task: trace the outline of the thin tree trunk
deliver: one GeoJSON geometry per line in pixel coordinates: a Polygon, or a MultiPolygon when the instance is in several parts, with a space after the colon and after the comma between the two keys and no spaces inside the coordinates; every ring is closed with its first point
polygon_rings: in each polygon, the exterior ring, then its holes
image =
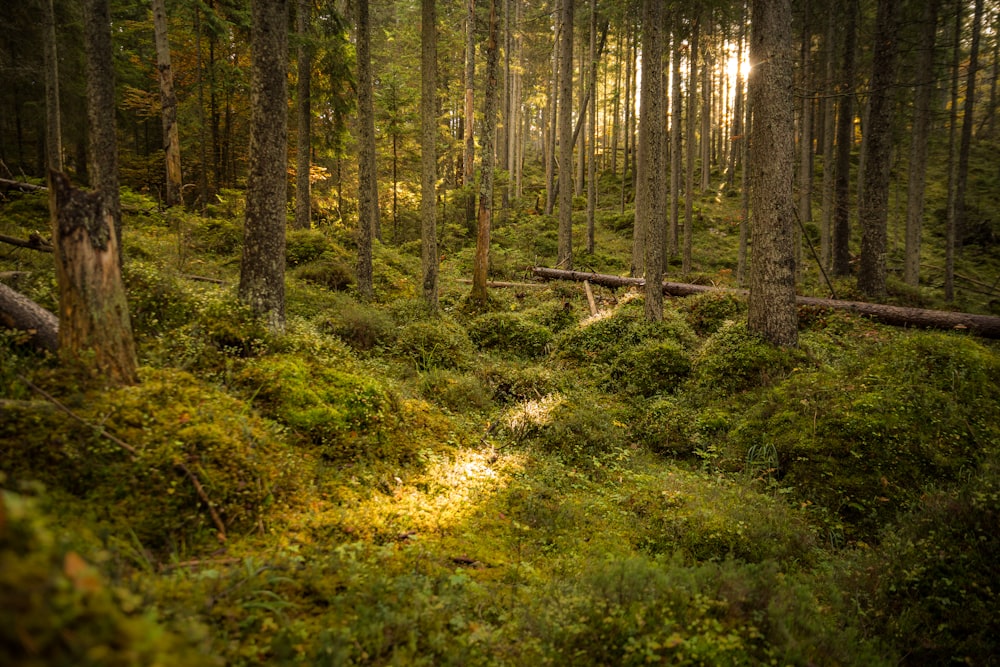
{"type": "Polygon", "coordinates": [[[632,51],[631,40],[634,40],[632,22],[630,17],[626,11],[625,23],[626,35],[625,53],[626,51],[624,106],[623,135],[623,161],[620,198],[620,213],[624,215],[626,199],[626,192],[629,170],[630,138],[631,140],[630,124],[631,112],[634,107],[632,103],[631,86],[635,69],[635,60],[631,57],[632,51]]]}
{"type": "Polygon", "coordinates": [[[436,223],[437,138],[438,128],[436,109],[437,81],[437,35],[436,0],[422,0],[421,7],[421,194],[421,257],[422,295],[430,311],[435,312],[438,307],[438,259],[436,223]]]}
{"type": "Polygon", "coordinates": [[[681,83],[681,31],[682,23],[680,19],[676,19],[674,26],[672,57],[671,97],[670,166],[670,255],[676,257],[679,247],[679,207],[681,192],[681,162],[683,117],[681,83]]]}
{"type": "Polygon", "coordinates": [[[489,26],[486,47],[487,68],[481,141],[482,152],[478,215],[477,214],[478,229],[472,288],[470,299],[483,307],[488,302],[487,280],[493,201],[495,162],[494,142],[497,122],[499,62],[499,19],[496,7],[498,0],[490,0],[489,26]]]}
{"type": "Polygon", "coordinates": [[[285,325],[285,303],[284,286],[287,183],[286,173],[287,155],[287,0],[252,0],[251,63],[251,99],[250,140],[243,253],[238,293],[241,301],[249,305],[255,314],[266,318],[268,327],[272,332],[283,332],[285,325]]]}
{"type": "Polygon", "coordinates": [[[695,153],[695,113],[697,98],[696,92],[697,86],[697,59],[699,35],[699,25],[697,21],[693,25],[689,48],[688,70],[689,76],[687,113],[686,122],[686,156],[685,215],[683,235],[684,239],[682,261],[682,272],[685,276],[692,271],[693,200],[695,153]]]}
{"type": "Polygon", "coordinates": [[[832,228],[834,201],[835,167],[834,162],[834,138],[836,122],[836,109],[833,97],[836,87],[835,73],[836,53],[835,43],[837,14],[829,11],[828,23],[824,40],[826,63],[826,95],[823,108],[823,149],[822,213],[820,262],[824,269],[829,269],[831,265],[832,228]]]}
{"type": "Polygon", "coordinates": [[[950,302],[954,300],[954,260],[956,240],[956,217],[957,201],[955,184],[957,179],[958,162],[955,150],[957,133],[961,43],[963,16],[963,7],[958,3],[956,10],[951,68],[952,74],[948,151],[948,176],[946,222],[945,270],[944,293],[945,299],[950,302]]]}
{"type": "Polygon", "coordinates": [[[557,126],[559,121],[558,107],[565,102],[560,99],[560,88],[559,83],[561,34],[563,27],[560,18],[562,14],[562,2],[571,0],[553,0],[554,8],[554,32],[552,63],[552,71],[548,117],[549,134],[546,149],[546,196],[545,215],[552,215],[555,205],[556,138],[558,130],[557,126]]]}
{"type": "Polygon", "coordinates": [[[465,49],[465,69],[464,73],[465,85],[464,130],[463,183],[467,190],[466,201],[466,223],[470,230],[475,230],[474,156],[475,152],[474,127],[474,86],[475,64],[475,0],[466,0],[465,49]]]}
{"type": "Polygon", "coordinates": [[[596,89],[597,71],[598,63],[596,50],[597,32],[597,0],[591,0],[589,55],[590,82],[589,82],[591,103],[589,107],[589,118],[588,125],[589,133],[588,148],[587,209],[587,252],[593,255],[595,244],[595,221],[597,201],[596,136],[597,138],[596,89]]]}
{"type": "Polygon", "coordinates": [[[895,66],[898,0],[878,0],[876,30],[869,101],[868,152],[863,179],[865,183],[859,218],[862,234],[861,252],[858,277],[858,289],[868,298],[881,299],[886,295],[887,253],[887,227],[892,141],[892,107],[891,90],[895,77],[895,66]]]}
{"type": "Polygon", "coordinates": [[[921,237],[923,222],[927,162],[931,121],[931,110],[936,37],[937,31],[937,18],[940,0],[928,0],[924,8],[920,50],[914,106],[914,114],[910,148],[908,185],[904,279],[906,283],[916,287],[919,283],[921,237]]]}
{"type": "Polygon", "coordinates": [[[165,0],[152,0],[152,5],[154,24],[154,36],[162,109],[161,115],[166,174],[164,203],[168,208],[181,202],[182,175],[179,136],[177,121],[177,100],[174,92],[165,0]]]}
{"type": "Polygon", "coordinates": [[[850,236],[850,159],[854,130],[854,106],[855,53],[856,48],[858,13],[857,0],[847,0],[846,34],[844,44],[840,105],[837,132],[837,149],[834,211],[832,237],[833,270],[836,275],[847,275],[851,272],[849,244],[850,236]]]}
{"type": "Polygon", "coordinates": [[[374,226],[374,219],[378,205],[375,184],[375,144],[370,47],[369,0],[356,0],[357,59],[358,65],[357,85],[358,91],[359,156],[358,175],[359,182],[358,227],[358,257],[357,280],[359,295],[362,300],[371,300],[374,296],[373,285],[372,250],[374,226]]]}
{"type": "Polygon", "coordinates": [[[313,50],[310,40],[310,32],[311,4],[310,0],[298,0],[296,19],[296,29],[299,40],[297,51],[297,122],[295,228],[306,229],[311,228],[311,119],[311,81],[313,50]]]}
{"type": "MultiPolygon", "coordinates": [[[[811,48],[812,34],[807,21],[803,31],[801,63],[802,71],[802,85],[803,93],[800,122],[799,189],[799,204],[798,208],[799,220],[803,223],[811,221],[812,178],[813,134],[812,110],[813,102],[810,88],[811,82],[811,48]]],[[[796,259],[799,264],[801,243],[796,243],[796,259]]],[[[804,11],[808,14],[809,2],[806,0],[804,11]]]]}
{"type": "Polygon", "coordinates": [[[199,186],[201,207],[203,211],[208,202],[208,168],[205,111],[204,110],[203,58],[202,47],[201,16],[200,6],[195,6],[195,30],[197,69],[198,108],[200,164],[199,186]]]}
{"type": "Polygon", "coordinates": [[[112,217],[116,238],[115,246],[119,262],[122,258],[121,239],[121,218],[118,173],[118,155],[115,122],[115,90],[111,35],[111,22],[108,0],[87,0],[85,15],[85,41],[87,61],[87,104],[89,148],[88,167],[92,187],[100,192],[105,199],[106,209],[112,217]]]}
{"type": "Polygon", "coordinates": [[[961,252],[966,223],[966,194],[968,181],[969,163],[975,107],[976,89],[976,80],[979,68],[979,53],[984,0],[975,0],[970,49],[966,80],[966,89],[964,103],[962,129],[959,150],[955,203],[955,244],[956,252],[961,252]]]}
{"type": "Polygon", "coordinates": [[[572,116],[573,42],[574,0],[562,0],[560,60],[559,149],[559,186],[558,265],[567,269],[572,269],[572,210],[573,188],[573,137],[572,116]]]}
{"type": "Polygon", "coordinates": [[[46,109],[46,170],[62,171],[62,151],[61,112],[59,86],[59,73],[56,31],[53,0],[40,0],[43,12],[44,30],[43,48],[44,52],[46,109]]]}
{"type": "MultiPolygon", "coordinates": [[[[638,187],[636,205],[635,228],[641,232],[636,244],[644,255],[643,273],[646,280],[644,307],[646,320],[660,322],[663,318],[663,294],[660,288],[663,272],[664,225],[665,194],[659,186],[661,173],[665,165],[663,153],[663,135],[665,121],[664,94],[662,87],[663,19],[663,4],[658,0],[643,0],[642,63],[643,72],[640,97],[641,115],[638,144],[637,179],[638,187]]],[[[639,273],[637,266],[633,266],[633,273],[639,273]]],[[[637,259],[633,253],[633,263],[637,259]]]]}
{"type": "Polygon", "coordinates": [[[712,82],[711,72],[713,68],[711,42],[713,35],[713,25],[710,9],[707,27],[702,43],[701,66],[701,129],[700,134],[701,174],[701,191],[707,191],[710,187],[711,151],[712,105],[712,82]]]}

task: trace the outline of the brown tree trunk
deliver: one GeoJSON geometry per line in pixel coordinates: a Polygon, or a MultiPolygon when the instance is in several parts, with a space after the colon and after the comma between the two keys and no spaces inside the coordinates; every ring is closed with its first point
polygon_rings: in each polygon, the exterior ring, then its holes
{"type": "Polygon", "coordinates": [[[591,0],[590,32],[589,49],[589,98],[591,102],[589,106],[588,131],[587,182],[587,252],[593,255],[595,243],[595,218],[597,202],[596,143],[597,136],[596,91],[597,72],[598,64],[596,45],[597,37],[597,0],[591,0]]]}
{"type": "Polygon", "coordinates": [[[891,87],[895,78],[896,27],[897,0],[879,0],[878,4],[869,107],[868,141],[866,162],[863,177],[865,183],[859,218],[862,234],[861,252],[857,287],[867,298],[882,299],[886,293],[887,259],[887,228],[892,139],[892,110],[891,87]]]}
{"type": "Polygon", "coordinates": [[[378,205],[375,183],[375,142],[370,40],[369,5],[368,0],[357,0],[356,5],[358,120],[359,157],[358,168],[358,251],[357,280],[359,295],[362,300],[370,300],[374,297],[372,255],[373,251],[374,219],[378,205]]]}
{"type": "Polygon", "coordinates": [[[54,13],[53,0],[41,0],[44,24],[44,36],[43,43],[45,67],[46,121],[46,139],[47,171],[62,171],[62,152],[61,117],[59,91],[59,73],[56,30],[54,13]]]}
{"type": "Polygon", "coordinates": [[[152,0],[152,10],[154,22],[154,35],[162,108],[161,118],[162,122],[163,144],[165,155],[166,174],[164,204],[169,207],[180,203],[182,183],[179,135],[177,121],[177,100],[174,92],[165,0],[152,0]]]}
{"type": "Polygon", "coordinates": [[[308,229],[311,225],[311,119],[311,78],[313,49],[310,41],[310,16],[312,3],[308,0],[298,0],[296,19],[296,30],[299,40],[297,51],[297,130],[295,202],[295,228],[308,229]]]}
{"type": "Polygon", "coordinates": [[[795,307],[794,202],[792,186],[794,171],[794,130],[793,119],[791,9],[790,0],[751,0],[751,25],[749,99],[753,124],[751,128],[749,154],[751,229],[753,247],[750,265],[748,327],[775,345],[797,345],[797,312],[795,307]]]}
{"type": "Polygon", "coordinates": [[[924,9],[919,62],[916,73],[917,79],[909,161],[904,281],[913,286],[919,285],[921,237],[923,222],[929,135],[931,124],[931,108],[933,87],[932,74],[934,70],[938,10],[941,0],[928,0],[924,9]]]}
{"type": "Polygon", "coordinates": [[[574,0],[562,0],[560,58],[560,93],[558,121],[559,139],[559,210],[557,263],[567,269],[572,269],[572,210],[573,188],[573,135],[572,112],[574,0]]]}
{"type": "Polygon", "coordinates": [[[475,0],[467,0],[466,5],[465,34],[465,58],[464,139],[463,172],[463,185],[467,188],[466,207],[466,222],[470,230],[475,230],[475,212],[474,169],[475,142],[474,137],[474,86],[475,64],[475,0]]]}
{"type": "MultiPolygon", "coordinates": [[[[663,266],[665,194],[659,186],[661,173],[666,166],[662,149],[665,117],[662,69],[663,39],[663,4],[658,0],[643,0],[642,63],[643,73],[640,92],[641,120],[639,128],[637,174],[637,198],[635,226],[641,233],[639,251],[644,254],[644,274],[647,286],[645,291],[644,308],[646,319],[660,322],[663,318],[663,293],[657,286],[662,280],[663,266]]],[[[637,273],[635,265],[632,272],[637,273]]]]}
{"type": "Polygon", "coordinates": [[[834,274],[847,275],[851,272],[849,247],[850,233],[850,156],[853,143],[854,123],[854,104],[855,52],[856,48],[858,13],[857,0],[846,0],[847,15],[844,47],[836,144],[836,173],[834,187],[834,214],[832,224],[832,257],[834,274]]]}
{"type": "Polygon", "coordinates": [[[108,204],[109,200],[101,190],[85,191],[74,189],[64,175],[52,171],[50,196],[55,217],[53,221],[57,281],[59,286],[59,354],[64,363],[90,368],[114,384],[133,384],[138,381],[136,353],[124,287],[121,276],[117,234],[114,229],[114,219],[108,204]]]}
{"type": "Polygon", "coordinates": [[[692,28],[692,33],[689,41],[687,106],[685,148],[686,155],[685,170],[685,217],[683,231],[682,273],[686,275],[692,271],[693,200],[695,153],[695,112],[697,100],[697,59],[699,35],[699,26],[696,21],[692,28]]]}
{"type": "Polygon", "coordinates": [[[287,0],[252,0],[251,63],[251,108],[250,139],[243,254],[238,294],[241,301],[249,305],[256,315],[265,317],[270,330],[280,332],[285,329],[284,269],[285,262],[287,131],[287,0]]]}
{"type": "Polygon", "coordinates": [[[118,172],[118,157],[115,118],[115,90],[111,35],[111,22],[108,0],[87,0],[85,14],[85,41],[87,60],[87,107],[89,138],[88,170],[93,188],[107,198],[106,207],[112,217],[114,230],[117,237],[116,246],[119,262],[121,261],[121,220],[118,172]]]}
{"type": "Polygon", "coordinates": [[[676,46],[672,50],[671,100],[670,104],[671,114],[670,137],[670,232],[669,237],[670,255],[676,257],[679,250],[679,205],[681,193],[681,163],[683,116],[681,85],[681,21],[676,19],[674,25],[673,41],[676,46]]]}
{"type": "Polygon", "coordinates": [[[479,194],[479,204],[477,217],[478,229],[472,288],[470,296],[471,300],[483,306],[488,300],[486,280],[488,271],[495,168],[494,142],[496,130],[498,105],[499,49],[499,19],[496,7],[498,0],[490,0],[489,29],[486,46],[487,67],[482,132],[480,143],[482,147],[481,174],[479,194]]]}
{"type": "Polygon", "coordinates": [[[421,154],[421,257],[422,295],[430,311],[436,311],[438,307],[438,256],[436,230],[436,206],[437,152],[436,148],[438,129],[436,110],[437,76],[437,49],[436,0],[422,0],[421,5],[421,154]]]}

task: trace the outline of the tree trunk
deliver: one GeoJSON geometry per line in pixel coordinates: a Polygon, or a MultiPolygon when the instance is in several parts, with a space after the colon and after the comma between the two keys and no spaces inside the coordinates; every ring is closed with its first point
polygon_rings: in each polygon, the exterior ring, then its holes
{"type": "Polygon", "coordinates": [[[847,11],[839,108],[836,143],[836,172],[834,188],[834,209],[832,237],[833,272],[838,275],[847,275],[851,272],[849,247],[850,233],[850,158],[853,141],[854,127],[854,94],[855,60],[858,14],[857,0],[846,0],[847,11]]]}
{"type": "Polygon", "coordinates": [[[463,180],[464,185],[467,189],[466,208],[466,221],[470,230],[474,229],[475,208],[474,177],[474,96],[475,52],[475,0],[467,0],[466,7],[465,48],[465,68],[464,72],[465,84],[464,131],[463,180]]]}
{"type": "Polygon", "coordinates": [[[971,44],[968,63],[961,135],[958,158],[958,169],[956,181],[955,210],[955,241],[956,251],[960,252],[963,241],[966,222],[966,193],[968,181],[969,163],[974,118],[976,91],[976,82],[979,66],[979,52],[983,12],[983,0],[975,0],[973,20],[971,31],[971,44]]]}
{"type": "Polygon", "coordinates": [[[546,202],[544,211],[546,215],[552,215],[555,205],[555,197],[556,193],[555,184],[556,155],[558,115],[558,108],[561,103],[559,88],[560,59],[559,54],[562,27],[561,16],[561,0],[552,0],[555,7],[553,14],[554,30],[551,83],[550,88],[548,112],[548,141],[545,147],[546,163],[546,202]]]}
{"type": "Polygon", "coordinates": [[[0,324],[7,328],[29,332],[28,342],[37,348],[53,352],[57,352],[59,340],[59,325],[58,318],[52,313],[6,285],[0,283],[0,324]]]}
{"type": "Polygon", "coordinates": [[[436,0],[422,0],[421,5],[421,130],[421,241],[422,295],[430,311],[435,312],[438,307],[438,261],[436,215],[437,144],[438,127],[436,111],[437,79],[437,47],[436,0]]]}
{"type": "MultiPolygon", "coordinates": [[[[643,0],[642,61],[642,75],[640,98],[641,104],[637,162],[637,191],[635,227],[641,234],[637,238],[640,253],[644,253],[644,275],[646,279],[644,306],[646,319],[660,322],[663,318],[663,293],[657,287],[662,281],[663,265],[665,193],[658,186],[665,163],[662,153],[665,118],[664,95],[662,88],[663,20],[663,4],[658,0],[643,0]]],[[[633,273],[638,274],[638,267],[633,266],[633,273]]]]}
{"type": "Polygon", "coordinates": [[[597,0],[591,0],[589,55],[589,97],[591,101],[589,108],[588,132],[587,185],[587,252],[593,255],[595,244],[595,219],[597,200],[596,140],[597,136],[596,87],[598,62],[596,49],[597,33],[597,0]]]}
{"type": "Polygon", "coordinates": [[[249,305],[254,313],[265,318],[270,331],[281,332],[285,326],[285,305],[284,278],[285,262],[287,131],[287,0],[252,0],[251,63],[251,108],[249,158],[243,252],[238,293],[241,301],[249,305]]]}
{"type": "Polygon", "coordinates": [[[691,37],[689,41],[687,106],[685,148],[686,152],[685,215],[683,237],[682,272],[685,276],[692,271],[693,201],[695,152],[695,113],[697,98],[696,94],[697,86],[697,59],[699,35],[699,26],[697,21],[693,24],[691,37]]]}
{"type": "Polygon", "coordinates": [[[955,24],[953,39],[951,70],[952,74],[948,151],[948,181],[947,190],[945,268],[944,295],[946,300],[950,302],[954,299],[954,260],[956,240],[956,217],[957,201],[955,183],[957,179],[958,162],[955,150],[958,118],[959,81],[963,9],[962,5],[958,4],[955,9],[955,24]]]}
{"type": "Polygon", "coordinates": [[[626,9],[624,21],[626,33],[625,59],[625,77],[623,133],[623,161],[620,197],[620,213],[624,214],[625,209],[627,185],[629,174],[629,160],[631,141],[630,119],[634,115],[632,111],[634,107],[631,87],[635,70],[635,61],[632,56],[633,52],[632,43],[634,39],[634,31],[631,17],[626,9]]]}
{"type": "Polygon", "coordinates": [[[712,105],[712,79],[711,72],[713,67],[712,58],[711,40],[713,36],[713,25],[711,13],[709,8],[707,27],[702,43],[701,66],[701,128],[700,133],[701,177],[701,191],[707,191],[710,187],[711,151],[712,105]]]}
{"type": "Polygon", "coordinates": [[[834,201],[835,168],[834,161],[834,138],[836,122],[836,114],[833,96],[836,90],[835,70],[836,56],[835,42],[837,18],[836,12],[829,12],[827,27],[824,40],[827,96],[823,101],[823,138],[822,223],[820,231],[821,239],[820,263],[825,270],[831,267],[832,228],[834,201]]]}
{"type": "Polygon", "coordinates": [[[53,222],[57,280],[59,287],[59,354],[63,362],[95,370],[104,378],[117,385],[138,383],[136,354],[125,291],[121,276],[117,234],[114,229],[114,219],[109,206],[110,199],[100,189],[87,192],[73,188],[63,173],[51,172],[50,208],[56,213],[53,222]]]}
{"type": "Polygon", "coordinates": [[[375,213],[378,205],[375,184],[375,141],[371,61],[370,52],[370,33],[368,0],[356,0],[357,57],[358,121],[359,154],[358,175],[359,199],[358,208],[358,259],[357,276],[359,295],[366,302],[374,297],[373,285],[372,250],[375,213]]]}
{"type": "MultiPolygon", "coordinates": [[[[963,331],[991,339],[1000,339],[1000,317],[957,312],[910,308],[863,302],[796,296],[795,305],[811,308],[841,310],[864,316],[883,323],[898,326],[963,331]]],[[[583,281],[612,288],[633,287],[643,287],[646,281],[641,278],[573,271],[566,271],[543,267],[532,267],[532,274],[544,280],[564,280],[583,281]]],[[[707,293],[721,292],[745,296],[749,293],[745,290],[725,289],[701,285],[667,282],[662,284],[663,293],[675,297],[684,297],[707,293]]]]}
{"type": "Polygon", "coordinates": [[[87,0],[85,15],[85,41],[87,61],[87,107],[89,144],[88,171],[91,177],[91,186],[107,198],[106,207],[112,217],[116,238],[116,252],[121,263],[121,220],[118,172],[118,157],[115,118],[115,90],[111,35],[111,22],[108,0],[87,0]]]}
{"type": "Polygon", "coordinates": [[[311,78],[313,49],[310,39],[311,2],[307,0],[298,0],[296,16],[296,30],[299,41],[297,51],[297,128],[295,204],[295,228],[306,229],[311,228],[311,133],[312,121],[311,104],[311,78]]]}
{"type": "Polygon", "coordinates": [[[61,109],[59,95],[59,73],[56,30],[54,13],[53,0],[41,0],[44,24],[43,42],[45,69],[46,121],[46,143],[47,167],[46,171],[62,171],[61,109]]]}
{"type": "Polygon", "coordinates": [[[558,121],[559,139],[559,199],[558,252],[557,261],[559,265],[568,269],[572,269],[572,210],[573,188],[573,140],[572,107],[574,0],[562,0],[560,56],[560,93],[558,121]]]}
{"type": "Polygon", "coordinates": [[[683,116],[681,85],[681,19],[676,19],[674,25],[673,41],[675,46],[672,50],[671,104],[670,153],[670,255],[676,257],[679,250],[679,205],[681,193],[681,160],[683,116]]]}
{"type": "Polygon", "coordinates": [[[919,60],[916,75],[917,79],[914,104],[914,113],[910,145],[904,274],[904,281],[913,286],[919,285],[920,257],[929,137],[931,125],[931,110],[938,10],[941,0],[928,0],[924,8],[919,60]]]}
{"type": "Polygon", "coordinates": [[[165,206],[170,207],[180,203],[182,183],[179,136],[177,121],[177,100],[174,91],[165,0],[152,0],[152,10],[154,22],[154,38],[162,109],[161,118],[166,170],[164,201],[165,206]]]}
{"type": "Polygon", "coordinates": [[[880,299],[886,295],[887,254],[887,227],[892,141],[892,105],[891,90],[895,77],[895,58],[897,46],[897,0],[878,0],[876,30],[869,101],[868,141],[866,163],[863,178],[865,184],[859,218],[862,234],[861,252],[857,287],[867,298],[880,299]]]}
{"type": "Polygon", "coordinates": [[[751,0],[751,64],[749,100],[753,119],[749,149],[751,231],[754,252],[750,264],[748,328],[776,345],[797,345],[797,313],[795,305],[795,265],[793,243],[794,202],[792,186],[794,173],[794,132],[793,119],[791,9],[790,0],[751,0]]]}
{"type": "MultiPolygon", "coordinates": [[[[478,229],[472,288],[470,299],[483,307],[487,302],[487,280],[493,201],[495,162],[494,142],[496,131],[498,105],[499,49],[499,19],[497,11],[497,0],[491,0],[486,48],[486,84],[484,94],[484,107],[481,139],[482,153],[478,212],[477,217],[478,229]]],[[[566,190],[571,191],[571,184],[566,190]]]]}

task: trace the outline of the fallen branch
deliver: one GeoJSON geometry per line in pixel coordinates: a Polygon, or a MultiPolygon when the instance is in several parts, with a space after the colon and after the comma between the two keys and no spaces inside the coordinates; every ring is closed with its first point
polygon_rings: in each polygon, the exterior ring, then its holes
{"type": "Polygon", "coordinates": [[[202,276],[191,274],[177,274],[181,277],[189,280],[196,281],[214,283],[212,284],[227,285],[226,281],[220,279],[202,276]]]}
{"type": "Polygon", "coordinates": [[[584,280],[583,283],[584,288],[588,302],[591,316],[598,314],[598,309],[595,300],[594,295],[588,280],[584,280]]]}
{"type": "Polygon", "coordinates": [[[48,187],[31,184],[24,182],[0,178],[0,188],[7,190],[11,189],[25,192],[46,191],[48,187]]]}
{"type": "MultiPolygon", "coordinates": [[[[107,431],[101,426],[92,424],[76,414],[50,394],[23,376],[18,376],[28,387],[46,399],[60,411],[79,423],[92,429],[100,436],[109,440],[135,457],[139,457],[139,453],[134,447],[107,431]]],[[[199,497],[207,506],[213,522],[218,530],[217,538],[221,542],[226,542],[226,531],[225,526],[200,482],[193,472],[184,463],[173,463],[175,468],[185,474],[192,483],[199,497]]]]}
{"type": "Polygon", "coordinates": [[[0,242],[20,247],[36,250],[43,252],[53,252],[53,246],[47,242],[36,232],[31,234],[28,240],[24,240],[18,238],[0,234],[0,242]]]}
{"type": "MultiPolygon", "coordinates": [[[[543,288],[546,286],[542,283],[505,282],[501,281],[487,281],[487,287],[494,288],[543,288]]],[[[459,282],[466,284],[471,284],[473,280],[467,279],[460,279],[459,282]]]]}
{"type": "MultiPolygon", "coordinates": [[[[896,326],[907,326],[948,330],[964,330],[986,338],[1000,339],[1000,317],[957,312],[912,308],[863,302],[796,296],[796,304],[800,306],[847,311],[866,316],[880,322],[896,326]]],[[[586,273],[533,266],[532,273],[537,277],[548,279],[584,281],[609,287],[644,286],[646,282],[640,278],[631,278],[604,274],[586,273]]],[[[710,292],[724,292],[744,296],[749,293],[745,290],[731,289],[681,283],[663,282],[664,294],[681,297],[710,292]]]]}

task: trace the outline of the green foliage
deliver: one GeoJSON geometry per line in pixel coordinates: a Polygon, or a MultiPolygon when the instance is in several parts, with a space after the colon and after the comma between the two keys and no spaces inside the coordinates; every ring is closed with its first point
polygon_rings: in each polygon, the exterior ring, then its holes
{"type": "Polygon", "coordinates": [[[155,335],[182,327],[191,318],[194,301],[190,290],[175,276],[161,266],[133,259],[124,266],[124,281],[127,289],[129,312],[134,331],[144,335],[155,335]]]}
{"type": "Polygon", "coordinates": [[[479,349],[506,352],[522,358],[538,358],[545,355],[553,334],[547,328],[533,323],[518,314],[507,312],[499,312],[482,315],[472,320],[468,326],[468,336],[479,349]]]}
{"type": "Polygon", "coordinates": [[[345,290],[356,281],[354,268],[345,260],[333,258],[324,258],[302,265],[294,272],[294,276],[301,280],[335,291],[345,290]]]}
{"type": "Polygon", "coordinates": [[[514,362],[498,361],[482,366],[479,372],[485,385],[489,388],[495,401],[501,404],[507,404],[543,398],[543,397],[556,391],[556,378],[553,372],[545,367],[514,362]]]}
{"type": "Polygon", "coordinates": [[[708,292],[681,299],[678,305],[678,310],[683,313],[694,331],[700,336],[706,336],[715,333],[728,321],[735,321],[746,312],[746,306],[745,299],[727,292],[708,292]]]}
{"type": "Polygon", "coordinates": [[[674,339],[645,341],[620,354],[612,366],[609,379],[604,383],[607,388],[616,389],[646,397],[673,391],[686,379],[691,369],[691,363],[687,352],[674,339]]]}
{"type": "Polygon", "coordinates": [[[202,219],[199,223],[188,230],[186,243],[196,253],[202,253],[219,256],[233,255],[242,247],[243,233],[242,219],[228,217],[224,218],[211,217],[202,219]]]}
{"type": "Polygon", "coordinates": [[[289,267],[297,267],[315,261],[325,254],[333,250],[332,244],[323,231],[316,229],[291,229],[286,232],[286,262],[289,267]]]}
{"type": "Polygon", "coordinates": [[[390,316],[383,311],[374,307],[358,303],[352,299],[343,299],[323,322],[323,330],[338,337],[357,351],[369,351],[379,347],[385,347],[395,340],[396,328],[390,316]]]}
{"type": "Polygon", "coordinates": [[[142,600],[125,586],[113,585],[102,575],[99,562],[93,564],[72,549],[34,499],[0,488],[0,662],[6,665],[69,667],[79,665],[97,667],[192,665],[216,665],[221,663],[203,653],[204,646],[197,646],[198,636],[183,637],[167,632],[158,622],[156,613],[142,604],[142,600]]]}
{"type": "Polygon", "coordinates": [[[797,360],[795,352],[770,345],[759,337],[749,332],[744,323],[734,323],[723,327],[710,337],[695,357],[692,366],[692,378],[698,387],[714,393],[731,394],[770,384],[780,379],[792,370],[797,360]]]}
{"type": "Polygon", "coordinates": [[[432,369],[420,375],[419,386],[420,393],[424,398],[437,404],[455,413],[465,413],[485,409],[491,406],[490,391],[476,375],[444,369],[432,369]]]}
{"type": "Polygon", "coordinates": [[[579,363],[602,364],[613,364],[619,356],[636,345],[647,340],[672,340],[683,346],[693,345],[695,337],[687,323],[674,311],[666,311],[662,322],[649,322],[644,318],[641,299],[633,299],[624,303],[611,313],[586,320],[578,326],[562,333],[554,341],[554,356],[579,363]]]}
{"type": "Polygon", "coordinates": [[[410,360],[419,370],[429,370],[434,368],[463,369],[469,368],[475,354],[473,346],[464,328],[452,320],[444,317],[411,322],[402,327],[399,331],[394,351],[399,355],[410,360]]]}
{"type": "Polygon", "coordinates": [[[351,460],[408,456],[408,452],[395,450],[385,437],[384,429],[393,424],[398,407],[398,397],[372,377],[344,369],[344,364],[332,365],[319,360],[294,355],[282,354],[262,357],[247,364],[236,379],[263,413],[284,425],[303,442],[316,446],[325,457],[336,460],[351,460]]]}

